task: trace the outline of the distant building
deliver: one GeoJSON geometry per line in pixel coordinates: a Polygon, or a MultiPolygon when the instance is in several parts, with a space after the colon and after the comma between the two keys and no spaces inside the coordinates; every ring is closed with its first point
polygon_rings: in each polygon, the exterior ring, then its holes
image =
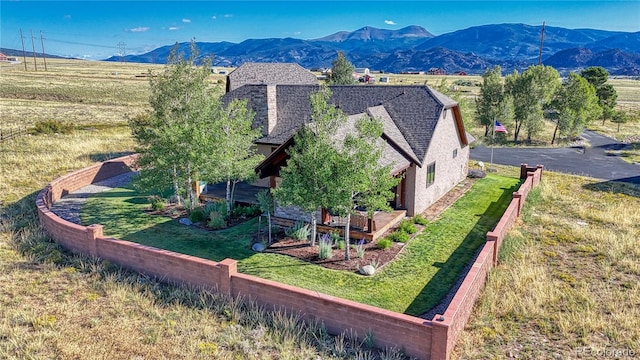
{"type": "Polygon", "coordinates": [[[0,54],[0,61],[5,62],[9,61],[8,60],[7,56],[5,54],[1,53],[0,54]]]}
{"type": "Polygon", "coordinates": [[[467,76],[467,73],[463,71],[459,71],[457,74],[457,75],[462,76],[467,76]]]}
{"type": "Polygon", "coordinates": [[[428,75],[446,75],[446,71],[442,68],[430,68],[428,71],[428,75]]]}

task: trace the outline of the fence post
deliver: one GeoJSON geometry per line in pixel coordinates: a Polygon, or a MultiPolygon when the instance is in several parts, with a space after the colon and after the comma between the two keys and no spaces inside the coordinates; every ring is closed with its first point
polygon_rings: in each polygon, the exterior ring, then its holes
{"type": "Polygon", "coordinates": [[[93,224],[86,227],[86,231],[87,235],[86,239],[88,243],[88,251],[90,256],[95,257],[99,256],[97,249],[97,238],[103,236],[103,226],[99,224],[93,224]]]}
{"type": "Polygon", "coordinates": [[[517,217],[520,217],[521,210],[524,204],[523,205],[522,197],[522,193],[521,193],[518,191],[513,193],[513,199],[517,199],[517,217]]]}
{"type": "Polygon", "coordinates": [[[230,296],[234,296],[232,287],[231,282],[232,276],[237,273],[237,261],[233,259],[227,258],[218,263],[221,271],[220,277],[218,285],[218,289],[225,294],[229,294],[230,296]]]}

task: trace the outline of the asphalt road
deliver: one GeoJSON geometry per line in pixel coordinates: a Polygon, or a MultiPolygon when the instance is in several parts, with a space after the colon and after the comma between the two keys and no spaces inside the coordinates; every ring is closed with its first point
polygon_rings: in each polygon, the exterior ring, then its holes
{"type": "MultiPolygon", "coordinates": [[[[581,135],[592,145],[583,153],[582,147],[551,148],[493,148],[493,164],[519,166],[523,163],[533,166],[540,164],[544,166],[546,170],[591,177],[606,180],[640,184],[640,165],[628,163],[616,156],[607,154],[606,150],[621,150],[625,144],[591,131],[586,131],[581,135]]],[[[470,159],[482,161],[489,167],[491,156],[491,148],[483,146],[478,146],[470,150],[470,159]]]]}

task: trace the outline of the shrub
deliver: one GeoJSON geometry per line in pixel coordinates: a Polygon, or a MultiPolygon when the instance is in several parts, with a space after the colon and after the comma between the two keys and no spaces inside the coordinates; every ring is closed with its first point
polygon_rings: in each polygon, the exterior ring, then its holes
{"type": "Polygon", "coordinates": [[[420,225],[424,226],[428,225],[429,221],[421,215],[419,214],[420,215],[416,215],[413,219],[414,223],[420,225]]]}
{"type": "Polygon", "coordinates": [[[216,212],[223,216],[223,218],[227,219],[227,213],[226,202],[216,201],[212,201],[214,202],[209,202],[205,205],[204,209],[204,213],[206,214],[210,214],[212,212],[216,212]]]}
{"type": "Polygon", "coordinates": [[[405,232],[405,233],[409,234],[413,234],[417,232],[417,229],[412,220],[406,219],[401,222],[398,227],[397,231],[405,232]]]}
{"type": "Polygon", "coordinates": [[[43,121],[39,121],[35,123],[34,130],[34,134],[68,134],[72,132],[75,127],[71,124],[67,124],[57,120],[45,120],[43,121]]]}
{"type": "Polygon", "coordinates": [[[363,237],[354,247],[356,251],[356,255],[360,258],[363,258],[365,253],[365,247],[364,249],[365,240],[363,237]]]}
{"type": "Polygon", "coordinates": [[[377,247],[384,250],[388,249],[392,246],[393,242],[388,238],[381,238],[383,239],[379,239],[377,243],[377,247]]]}
{"type": "Polygon", "coordinates": [[[223,215],[220,213],[216,211],[212,211],[209,215],[209,219],[208,224],[209,227],[215,229],[219,229],[226,228],[227,224],[223,215]]]}
{"type": "Polygon", "coordinates": [[[332,242],[329,235],[328,234],[324,234],[321,238],[319,244],[319,252],[318,257],[321,259],[328,259],[332,257],[332,242]]]}
{"type": "Polygon", "coordinates": [[[409,234],[403,231],[393,231],[388,237],[390,241],[406,243],[409,239],[409,234]]]}
{"type": "Polygon", "coordinates": [[[311,231],[308,224],[304,224],[304,223],[299,221],[295,223],[293,227],[286,230],[285,231],[285,235],[294,239],[299,240],[308,240],[308,239],[310,235],[311,231]]]}
{"type": "Polygon", "coordinates": [[[345,241],[343,239],[339,239],[334,243],[337,249],[342,250],[346,249],[345,248],[345,241]]]}
{"type": "Polygon", "coordinates": [[[200,222],[206,220],[206,215],[204,207],[196,207],[190,211],[189,218],[193,223],[200,222]]]}
{"type": "Polygon", "coordinates": [[[165,204],[164,199],[157,195],[152,195],[148,197],[148,201],[150,202],[152,210],[158,211],[166,209],[165,208],[165,204]]]}
{"type": "Polygon", "coordinates": [[[331,232],[330,234],[332,242],[335,244],[341,240],[342,240],[342,238],[339,233],[340,232],[331,232]]]}

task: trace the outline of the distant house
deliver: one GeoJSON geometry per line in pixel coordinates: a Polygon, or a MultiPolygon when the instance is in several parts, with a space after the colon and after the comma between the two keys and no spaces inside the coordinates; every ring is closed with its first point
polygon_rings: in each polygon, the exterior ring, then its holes
{"type": "Polygon", "coordinates": [[[355,68],[354,70],[354,74],[357,74],[357,78],[358,77],[365,75],[369,75],[370,73],[370,69],[368,68],[355,68]]]}
{"type": "MultiPolygon", "coordinates": [[[[375,86],[344,85],[330,87],[332,94],[330,101],[351,119],[367,115],[381,120],[385,126],[381,140],[384,145],[384,161],[392,166],[392,175],[402,179],[401,183],[393,190],[396,195],[390,204],[397,209],[404,209],[411,216],[421,213],[466,177],[469,154],[468,140],[464,127],[458,103],[427,86],[375,86]]],[[[223,97],[223,102],[227,103],[234,99],[246,99],[250,108],[255,112],[253,128],[261,128],[263,137],[256,142],[258,151],[268,157],[258,166],[257,171],[262,179],[259,185],[275,187],[279,182],[279,169],[285,165],[288,157],[286,150],[292,143],[294,134],[303,126],[311,122],[310,95],[320,89],[319,85],[286,85],[248,84],[229,91],[223,97]]],[[[279,216],[288,216],[283,212],[279,216]]]]}
{"type": "Polygon", "coordinates": [[[229,92],[246,85],[257,85],[261,84],[268,85],[282,84],[293,85],[303,85],[318,84],[318,80],[314,74],[295,63],[245,63],[227,75],[226,91],[229,92]]]}
{"type": "Polygon", "coordinates": [[[8,60],[7,56],[5,54],[1,53],[0,54],[0,61],[3,62],[7,62],[8,60]]]}
{"type": "Polygon", "coordinates": [[[442,68],[430,68],[428,71],[428,75],[446,75],[446,71],[442,68]]]}
{"type": "Polygon", "coordinates": [[[459,71],[457,74],[457,75],[462,76],[467,76],[467,73],[464,71],[459,71]]]}

